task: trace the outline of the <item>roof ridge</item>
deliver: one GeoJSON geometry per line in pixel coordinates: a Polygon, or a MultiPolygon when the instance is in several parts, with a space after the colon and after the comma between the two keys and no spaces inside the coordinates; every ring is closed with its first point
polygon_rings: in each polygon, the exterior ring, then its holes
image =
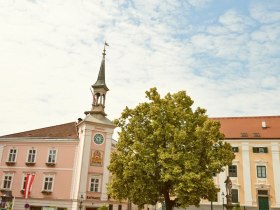
{"type": "Polygon", "coordinates": [[[41,136],[48,137],[77,137],[78,135],[78,133],[76,127],[76,122],[68,122],[70,123],[65,123],[51,126],[45,127],[40,128],[26,131],[14,133],[2,136],[0,136],[0,138],[11,137],[43,137],[41,136]]]}
{"type": "Polygon", "coordinates": [[[280,115],[273,115],[269,116],[244,116],[228,117],[208,117],[211,119],[245,119],[260,118],[279,118],[280,116],[280,115]]]}

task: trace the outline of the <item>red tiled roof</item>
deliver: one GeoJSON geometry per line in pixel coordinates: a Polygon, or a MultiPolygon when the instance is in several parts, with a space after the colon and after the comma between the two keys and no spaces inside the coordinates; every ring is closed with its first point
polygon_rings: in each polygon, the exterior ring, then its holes
{"type": "Polygon", "coordinates": [[[258,116],[254,117],[235,117],[215,118],[211,118],[211,119],[219,121],[221,123],[221,127],[220,131],[225,134],[225,138],[229,139],[231,138],[248,139],[259,139],[266,138],[264,139],[273,138],[271,139],[276,138],[280,139],[280,116],[258,116]],[[266,127],[262,127],[265,123],[266,127]]]}
{"type": "Polygon", "coordinates": [[[26,137],[35,137],[54,138],[67,138],[74,139],[78,137],[78,135],[75,122],[72,122],[64,124],[58,125],[37,129],[23,132],[1,136],[0,138],[7,138],[26,137]]]}
{"type": "MultiPolygon", "coordinates": [[[[257,139],[266,138],[264,139],[272,138],[276,138],[280,139],[280,116],[258,116],[254,117],[232,117],[210,118],[218,121],[221,123],[221,132],[225,134],[225,138],[230,139],[257,139]],[[265,122],[266,127],[262,127],[263,122],[265,122]]],[[[72,122],[64,124],[43,128],[2,136],[0,138],[28,137],[33,137],[56,138],[77,138],[78,136],[75,122],[72,122]]]]}

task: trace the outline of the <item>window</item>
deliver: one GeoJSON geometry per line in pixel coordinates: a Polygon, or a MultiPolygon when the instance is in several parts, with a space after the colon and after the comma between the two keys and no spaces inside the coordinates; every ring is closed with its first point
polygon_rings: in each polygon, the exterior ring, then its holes
{"type": "Polygon", "coordinates": [[[237,177],[237,166],[235,165],[229,165],[228,167],[228,171],[229,177],[237,177]]]}
{"type": "Polygon", "coordinates": [[[49,151],[48,158],[47,162],[50,163],[55,163],[56,161],[56,155],[57,151],[54,149],[50,149],[49,151]]]}
{"type": "Polygon", "coordinates": [[[122,205],[118,205],[118,210],[122,210],[122,205]]]}
{"type": "Polygon", "coordinates": [[[100,181],[98,177],[91,177],[90,182],[90,191],[93,192],[99,192],[99,190],[100,182],[99,184],[100,181]]]}
{"type": "Polygon", "coordinates": [[[25,173],[23,179],[22,183],[21,190],[24,190],[25,189],[25,185],[27,177],[27,175],[25,173]]]}
{"type": "Polygon", "coordinates": [[[17,150],[15,149],[10,149],[9,155],[8,158],[8,162],[15,162],[16,160],[16,156],[17,150]]]}
{"type": "Polygon", "coordinates": [[[253,153],[268,153],[268,148],[266,147],[253,147],[253,153]]]}
{"type": "Polygon", "coordinates": [[[12,179],[13,175],[11,174],[5,174],[4,177],[2,188],[3,189],[10,190],[11,188],[12,179]]]}
{"type": "Polygon", "coordinates": [[[232,202],[234,203],[238,203],[239,202],[238,199],[238,189],[232,189],[232,202]]]}
{"type": "Polygon", "coordinates": [[[28,152],[27,163],[35,163],[36,151],[35,149],[30,149],[28,152]]]}
{"type": "Polygon", "coordinates": [[[51,192],[53,190],[53,186],[54,178],[53,176],[45,176],[44,179],[43,191],[47,192],[51,192]]]}
{"type": "Polygon", "coordinates": [[[266,178],[266,166],[257,166],[257,177],[260,178],[266,178]]]}
{"type": "Polygon", "coordinates": [[[235,153],[239,152],[239,148],[237,147],[232,147],[232,151],[235,153]]]}

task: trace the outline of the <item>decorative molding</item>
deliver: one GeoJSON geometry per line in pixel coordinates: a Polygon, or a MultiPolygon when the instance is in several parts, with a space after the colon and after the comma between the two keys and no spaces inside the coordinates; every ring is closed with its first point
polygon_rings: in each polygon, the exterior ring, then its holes
{"type": "Polygon", "coordinates": [[[254,162],[258,164],[263,164],[264,165],[268,163],[268,161],[262,160],[255,160],[254,162]]]}
{"type": "Polygon", "coordinates": [[[256,189],[269,189],[271,185],[269,184],[260,184],[256,183],[255,187],[256,185],[256,189]]]}

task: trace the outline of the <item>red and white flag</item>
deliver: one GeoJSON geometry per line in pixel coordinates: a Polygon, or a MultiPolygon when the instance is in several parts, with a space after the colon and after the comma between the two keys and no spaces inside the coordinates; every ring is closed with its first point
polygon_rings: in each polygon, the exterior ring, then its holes
{"type": "Polygon", "coordinates": [[[26,179],[25,185],[24,189],[25,187],[24,196],[26,200],[30,194],[31,187],[35,177],[35,174],[27,174],[26,179]]]}

